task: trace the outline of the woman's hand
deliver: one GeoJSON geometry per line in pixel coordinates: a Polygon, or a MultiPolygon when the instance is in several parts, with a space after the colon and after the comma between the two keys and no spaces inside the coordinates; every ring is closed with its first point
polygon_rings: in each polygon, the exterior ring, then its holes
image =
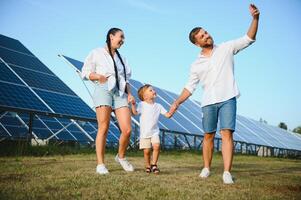
{"type": "Polygon", "coordinates": [[[130,103],[134,105],[136,104],[136,102],[134,96],[133,96],[130,94],[128,94],[128,103],[130,103]]]}
{"type": "Polygon", "coordinates": [[[103,83],[107,82],[108,78],[102,75],[99,75],[98,80],[99,83],[103,84],[103,83]]]}

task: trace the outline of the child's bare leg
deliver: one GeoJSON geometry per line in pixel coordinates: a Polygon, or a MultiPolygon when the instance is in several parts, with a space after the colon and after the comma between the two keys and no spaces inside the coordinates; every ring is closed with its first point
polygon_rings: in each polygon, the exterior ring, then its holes
{"type": "Polygon", "coordinates": [[[152,159],[152,163],[153,165],[157,165],[158,160],[159,156],[160,148],[160,144],[153,144],[153,150],[152,159]]]}
{"type": "Polygon", "coordinates": [[[150,153],[151,149],[147,148],[146,148],[142,151],[144,151],[144,157],[145,163],[145,167],[148,168],[150,167],[150,153]]]}

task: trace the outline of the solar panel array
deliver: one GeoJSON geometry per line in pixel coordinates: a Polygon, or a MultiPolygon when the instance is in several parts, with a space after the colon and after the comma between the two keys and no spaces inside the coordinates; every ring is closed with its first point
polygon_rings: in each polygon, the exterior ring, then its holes
{"type": "MultiPolygon", "coordinates": [[[[234,141],[271,147],[274,147],[284,149],[301,150],[301,143],[300,136],[285,130],[253,120],[249,118],[238,115],[236,123],[237,124],[236,131],[234,134],[234,141]]],[[[204,135],[201,119],[201,107],[199,102],[187,99],[179,108],[171,120],[160,115],[159,124],[160,129],[169,132],[194,134],[202,136],[204,135]]],[[[168,110],[178,96],[178,95],[169,91],[153,86],[157,93],[157,97],[156,101],[161,104],[168,110]]],[[[80,72],[83,63],[67,56],[60,55],[76,69],[80,72]]],[[[137,93],[138,89],[144,84],[135,80],[129,80],[132,88],[132,92],[138,102],[139,100],[137,93]]],[[[179,135],[179,144],[187,147],[186,139],[183,135],[179,135]]],[[[169,137],[166,142],[170,144],[174,143],[173,138],[169,137]]],[[[187,139],[190,144],[193,144],[193,137],[188,136],[187,139]]],[[[219,131],[217,131],[216,138],[221,138],[219,131]]],[[[132,117],[138,122],[138,116],[132,117]]],[[[240,148],[238,144],[237,148],[240,148]]]]}
{"type": "MultiPolygon", "coordinates": [[[[62,114],[95,119],[95,112],[81,99],[45,65],[21,43],[17,40],[1,35],[0,36],[0,71],[1,75],[0,80],[0,106],[8,108],[16,108],[20,109],[62,114]]],[[[33,134],[35,138],[42,139],[51,139],[67,141],[92,142],[96,139],[97,126],[94,122],[82,123],[74,120],[41,116],[36,115],[33,124],[33,134]]],[[[29,117],[28,114],[18,114],[1,110],[0,121],[0,136],[3,138],[7,137],[17,139],[26,138],[29,129],[28,124],[29,117]]],[[[119,136],[118,128],[112,122],[108,139],[110,141],[116,142],[119,136]]]]}

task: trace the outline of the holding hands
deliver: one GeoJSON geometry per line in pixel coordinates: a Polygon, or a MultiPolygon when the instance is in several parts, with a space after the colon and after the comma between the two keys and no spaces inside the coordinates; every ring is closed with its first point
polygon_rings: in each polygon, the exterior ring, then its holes
{"type": "Polygon", "coordinates": [[[130,104],[135,105],[136,103],[134,96],[132,94],[128,94],[128,103],[132,103],[130,104]]]}
{"type": "Polygon", "coordinates": [[[172,117],[174,113],[175,113],[179,106],[179,104],[175,101],[171,106],[169,112],[168,112],[171,116],[169,117],[172,117]]]}

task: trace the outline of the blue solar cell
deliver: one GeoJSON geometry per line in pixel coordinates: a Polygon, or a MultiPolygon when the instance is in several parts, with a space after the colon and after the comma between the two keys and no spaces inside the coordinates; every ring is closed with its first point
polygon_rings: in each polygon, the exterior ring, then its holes
{"type": "Polygon", "coordinates": [[[61,132],[57,134],[57,136],[59,139],[60,140],[69,141],[73,141],[78,140],[74,137],[68,132],[64,130],[65,131],[61,131],[61,132]]]}
{"type": "Polygon", "coordinates": [[[27,138],[28,133],[28,129],[24,127],[7,126],[6,126],[5,127],[11,134],[12,132],[12,138],[18,139],[19,138],[27,138]]]}
{"type": "Polygon", "coordinates": [[[7,133],[7,132],[0,124],[0,138],[5,138],[10,137],[9,133],[7,133]]]}
{"type": "MultiPolygon", "coordinates": [[[[96,134],[97,129],[91,125],[87,122],[86,123],[78,122],[79,125],[91,135],[91,134],[94,135],[96,134]]],[[[95,138],[94,136],[93,138],[95,138]]]]}
{"type": "Polygon", "coordinates": [[[17,51],[28,54],[33,55],[26,47],[17,40],[10,38],[6,36],[0,34],[0,46],[7,48],[12,49],[16,51],[17,51]]]}
{"type": "Polygon", "coordinates": [[[42,72],[54,75],[53,74],[39,59],[33,56],[31,56],[23,54],[13,51],[6,49],[0,47],[0,53],[1,57],[6,63],[23,67],[27,69],[30,69],[42,72]]]}
{"type": "Polygon", "coordinates": [[[65,59],[71,63],[77,70],[81,71],[83,64],[83,62],[81,62],[77,60],[76,60],[64,55],[62,55],[65,59]]]}
{"type": "MultiPolygon", "coordinates": [[[[245,125],[239,121],[237,121],[236,126],[236,132],[233,134],[236,136],[240,135],[238,136],[242,137],[243,141],[242,139],[243,142],[257,144],[269,146],[270,145],[266,142],[262,140],[257,136],[252,133],[252,129],[251,131],[248,127],[245,127],[245,125]]],[[[241,141],[240,139],[239,141],[241,141]]]]}
{"type": "Polygon", "coordinates": [[[241,116],[240,115],[239,120],[240,122],[244,124],[244,126],[250,128],[248,129],[252,130],[253,135],[255,135],[261,140],[267,144],[267,146],[271,146],[272,147],[280,145],[282,146],[283,145],[278,143],[280,142],[274,141],[276,140],[265,133],[265,132],[252,124],[245,118],[241,116]]]}
{"type": "Polygon", "coordinates": [[[79,131],[71,131],[68,129],[71,134],[75,137],[77,141],[90,141],[89,139],[86,135],[85,136],[83,132],[79,131]]]}
{"type": "Polygon", "coordinates": [[[56,119],[51,120],[45,119],[41,117],[43,122],[45,123],[48,128],[49,128],[54,132],[55,132],[63,128],[64,127],[55,120],[56,119]]]}
{"type": "Polygon", "coordinates": [[[139,88],[143,86],[143,84],[142,83],[132,79],[130,80],[130,84],[137,92],[139,88]]]}
{"type": "Polygon", "coordinates": [[[33,90],[57,113],[61,113],[66,114],[83,117],[94,118],[96,116],[94,111],[84,102],[78,97],[76,96],[69,96],[61,94],[44,91],[36,89],[33,90]]]}
{"type": "MultiPolygon", "coordinates": [[[[275,145],[276,146],[282,148],[289,148],[288,144],[287,146],[287,141],[289,142],[291,139],[289,135],[287,134],[281,134],[276,131],[270,131],[272,130],[267,128],[269,127],[264,125],[266,124],[263,124],[254,120],[250,119],[247,120],[252,124],[265,132],[269,137],[273,138],[273,142],[275,145]]],[[[291,145],[293,144],[291,141],[291,145]]]]}
{"type": "Polygon", "coordinates": [[[27,84],[31,87],[43,89],[51,91],[58,92],[75,96],[76,94],[55,75],[51,75],[37,72],[28,70],[23,68],[12,66],[11,67],[27,84]]]}
{"type": "Polygon", "coordinates": [[[26,127],[18,120],[16,120],[18,119],[14,117],[9,115],[8,113],[7,115],[6,115],[0,119],[1,125],[2,123],[5,127],[7,125],[11,126],[15,126],[26,127]]]}
{"type": "Polygon", "coordinates": [[[16,108],[29,109],[41,111],[48,111],[49,113],[49,109],[35,96],[33,94],[26,86],[11,84],[0,82],[0,105],[3,106],[13,107],[16,108]]]}
{"type": "Polygon", "coordinates": [[[46,139],[53,135],[50,130],[49,130],[45,128],[41,128],[33,127],[33,133],[40,139],[46,139]]]}
{"type": "MultiPolygon", "coordinates": [[[[260,127],[267,130],[265,131],[271,134],[279,141],[286,146],[284,148],[292,149],[301,150],[301,148],[300,144],[301,140],[296,137],[296,136],[289,133],[287,131],[277,127],[272,126],[265,124],[260,124],[260,127]]],[[[260,123],[260,122],[250,119],[252,122],[257,124],[260,123]]]]}
{"type": "Polygon", "coordinates": [[[3,134],[4,135],[8,136],[11,135],[10,137],[17,138],[22,138],[27,137],[28,131],[28,130],[17,118],[10,115],[11,114],[5,114],[7,115],[3,116],[2,117],[0,120],[1,126],[4,131],[3,134]],[[2,125],[3,126],[4,126],[6,130],[3,129],[2,125]],[[8,134],[7,132],[8,130],[8,134]]]}
{"type": "Polygon", "coordinates": [[[2,81],[14,83],[24,85],[20,80],[6,65],[0,61],[0,72],[1,76],[0,77],[0,81],[2,81]]]}

